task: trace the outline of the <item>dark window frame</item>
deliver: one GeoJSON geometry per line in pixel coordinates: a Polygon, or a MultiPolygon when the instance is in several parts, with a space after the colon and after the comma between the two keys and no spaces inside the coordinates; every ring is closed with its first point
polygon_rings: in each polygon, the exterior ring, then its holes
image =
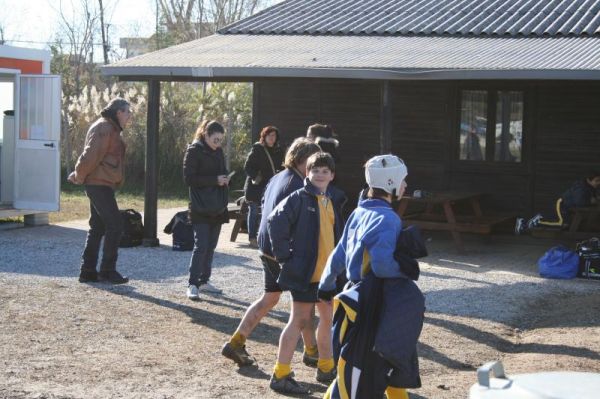
{"type": "Polygon", "coordinates": [[[500,169],[514,171],[526,171],[529,167],[530,158],[528,148],[532,133],[531,124],[531,116],[534,111],[532,95],[533,91],[530,85],[495,83],[465,84],[457,86],[455,105],[455,116],[453,125],[452,162],[457,169],[469,169],[473,167],[485,169],[500,169]],[[521,158],[520,162],[499,161],[495,160],[495,153],[496,109],[499,92],[521,92],[523,96],[523,108],[521,158]],[[460,142],[462,115],[462,100],[464,91],[487,91],[487,111],[485,160],[474,160],[460,159],[461,151],[460,142]]]}

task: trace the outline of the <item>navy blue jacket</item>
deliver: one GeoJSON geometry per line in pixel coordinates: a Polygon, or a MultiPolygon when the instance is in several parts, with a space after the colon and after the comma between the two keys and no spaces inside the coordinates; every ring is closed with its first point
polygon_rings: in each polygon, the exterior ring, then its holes
{"type": "Polygon", "coordinates": [[[344,376],[345,384],[340,386],[338,378],[331,389],[331,399],[338,399],[351,396],[351,392],[356,392],[356,398],[383,398],[386,387],[416,388],[421,386],[417,349],[417,343],[422,329],[424,317],[424,297],[414,282],[407,278],[378,278],[370,271],[360,282],[339,294],[335,299],[342,306],[338,306],[333,321],[333,354],[338,366],[338,376],[344,376]]]}
{"type": "Polygon", "coordinates": [[[265,190],[262,201],[262,209],[261,220],[257,240],[260,253],[269,257],[273,257],[267,224],[267,220],[269,215],[281,201],[293,192],[303,187],[303,175],[297,170],[287,168],[278,173],[270,179],[265,190]]]}
{"type": "MultiPolygon", "coordinates": [[[[309,288],[310,281],[315,269],[318,253],[318,245],[320,230],[320,219],[317,195],[320,193],[306,178],[304,187],[295,191],[277,205],[268,217],[268,222],[267,226],[274,256],[282,267],[278,283],[283,290],[293,290],[304,291],[309,288]]],[[[335,243],[339,242],[343,229],[342,208],[346,199],[342,191],[330,185],[326,193],[332,202],[335,215],[334,234],[335,243]]]]}
{"type": "Polygon", "coordinates": [[[562,201],[560,208],[563,219],[568,220],[569,216],[568,212],[571,208],[578,207],[584,207],[592,205],[592,199],[596,197],[596,190],[584,179],[577,181],[566,191],[561,195],[562,201]]]}

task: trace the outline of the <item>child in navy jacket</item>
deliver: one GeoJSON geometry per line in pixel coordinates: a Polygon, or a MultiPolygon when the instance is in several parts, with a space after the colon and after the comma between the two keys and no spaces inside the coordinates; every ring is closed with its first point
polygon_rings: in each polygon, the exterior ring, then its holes
{"type": "Polygon", "coordinates": [[[318,359],[316,379],[320,382],[328,383],[334,379],[336,374],[331,345],[332,306],[330,301],[320,301],[317,294],[319,282],[328,257],[340,237],[343,227],[341,210],[345,197],[341,192],[328,184],[334,179],[335,165],[332,156],[327,153],[319,152],[311,156],[307,162],[307,177],[304,187],[292,193],[279,204],[268,217],[268,230],[274,256],[281,265],[281,270],[277,282],[282,290],[290,290],[293,301],[290,318],[280,337],[278,357],[270,383],[270,388],[280,393],[293,394],[305,394],[310,391],[294,380],[290,364],[302,329],[307,323],[311,323],[312,311],[315,304],[320,317],[317,333],[318,359]]]}

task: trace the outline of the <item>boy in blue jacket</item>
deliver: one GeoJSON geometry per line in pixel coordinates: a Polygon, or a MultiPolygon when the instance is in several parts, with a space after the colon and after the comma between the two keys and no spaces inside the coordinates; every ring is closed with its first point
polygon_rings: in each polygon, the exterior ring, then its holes
{"type": "MultiPolygon", "coordinates": [[[[370,271],[376,278],[385,279],[405,278],[400,266],[394,257],[394,253],[402,228],[401,220],[391,205],[393,198],[402,196],[406,188],[407,169],[402,160],[393,155],[379,155],[368,160],[365,166],[365,175],[368,186],[367,198],[360,200],[358,206],[349,217],[340,241],[335,248],[328,260],[320,281],[318,296],[323,299],[331,299],[335,294],[337,276],[345,271],[350,285],[357,285],[370,271]]],[[[358,377],[350,371],[352,377],[348,379],[347,370],[353,368],[341,356],[338,365],[338,373],[343,383],[332,383],[324,398],[346,397],[352,391],[360,388],[361,383],[371,383],[375,380],[383,380],[383,391],[387,385],[386,395],[391,399],[408,398],[405,389],[393,387],[391,383],[386,382],[386,375],[370,375],[373,381],[361,382],[355,381],[358,377]]],[[[361,320],[349,318],[350,323],[357,321],[357,327],[361,320]]],[[[360,394],[357,398],[364,398],[360,394]]]]}
{"type": "Polygon", "coordinates": [[[331,345],[332,306],[330,301],[319,301],[317,294],[319,282],[328,257],[339,238],[343,229],[341,211],[346,196],[329,184],[334,179],[335,167],[331,154],[320,152],[309,157],[306,168],[307,176],[304,187],[292,193],[280,203],[269,216],[267,226],[274,256],[281,265],[281,270],[277,282],[282,290],[290,290],[293,301],[289,320],[280,337],[278,356],[269,388],[281,393],[292,394],[307,394],[309,390],[297,383],[291,370],[291,361],[302,329],[311,323],[313,306],[316,306],[320,319],[317,329],[317,344],[319,356],[316,379],[320,382],[328,383],[334,379],[336,374],[331,345]]]}

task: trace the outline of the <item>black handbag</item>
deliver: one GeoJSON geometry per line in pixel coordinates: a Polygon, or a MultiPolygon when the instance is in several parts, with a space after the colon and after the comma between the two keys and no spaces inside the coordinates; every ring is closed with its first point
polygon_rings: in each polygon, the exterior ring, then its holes
{"type": "Polygon", "coordinates": [[[121,217],[123,222],[123,233],[118,247],[133,247],[141,245],[143,241],[144,231],[141,214],[133,209],[127,209],[125,210],[120,210],[121,217]]]}
{"type": "Polygon", "coordinates": [[[194,244],[194,235],[193,226],[188,217],[188,211],[181,211],[176,213],[164,229],[164,233],[173,235],[172,240],[172,249],[175,251],[186,251],[193,250],[194,244]]]}

